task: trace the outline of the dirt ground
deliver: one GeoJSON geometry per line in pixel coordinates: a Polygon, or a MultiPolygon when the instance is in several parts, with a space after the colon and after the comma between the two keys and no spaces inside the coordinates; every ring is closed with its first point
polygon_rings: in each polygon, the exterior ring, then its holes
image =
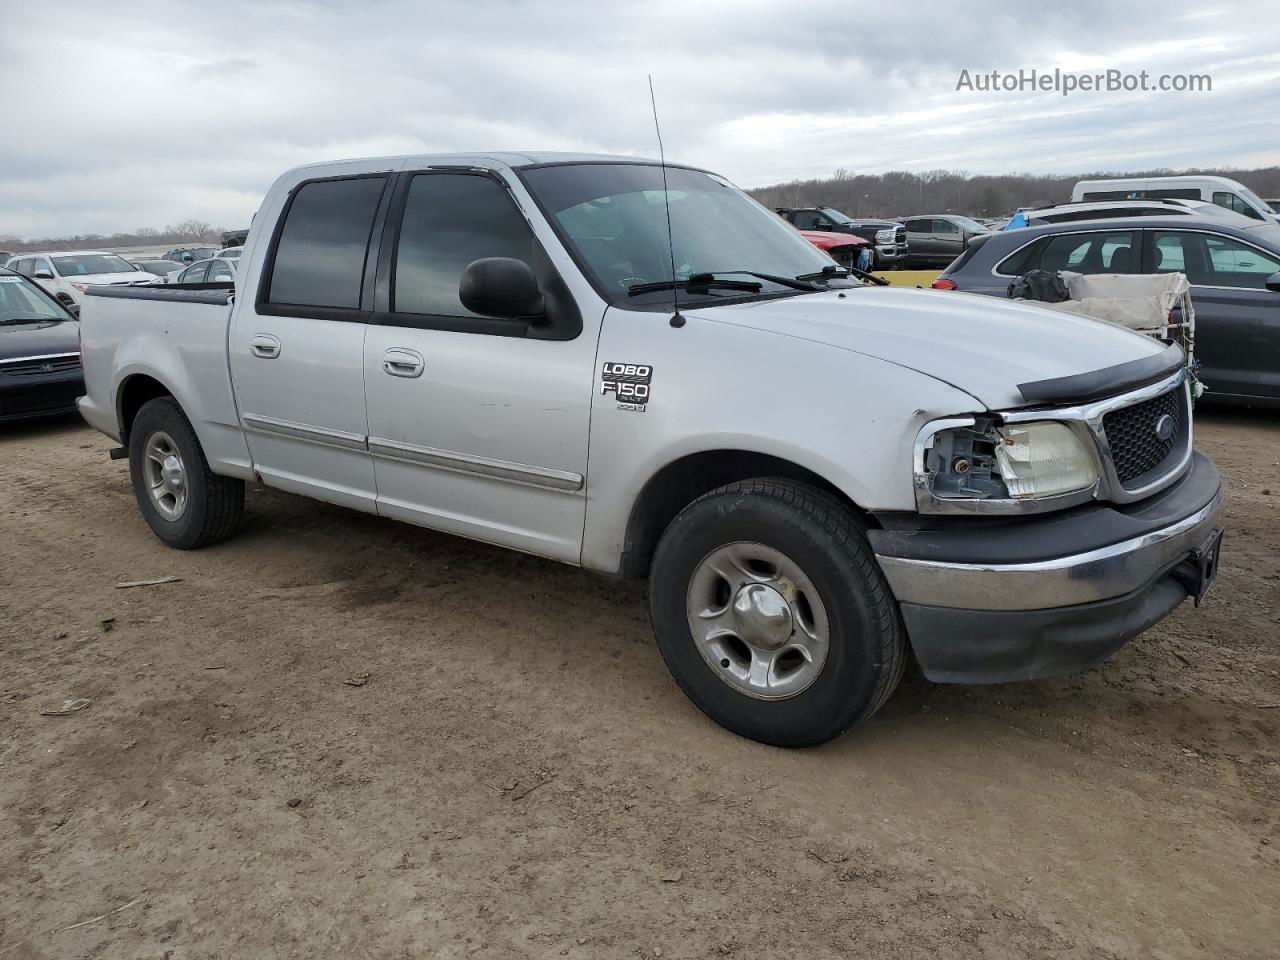
{"type": "Polygon", "coordinates": [[[262,490],[250,492],[245,529],[236,540],[202,552],[175,553],[155,541],[135,512],[124,463],[107,460],[108,441],[74,420],[0,430],[0,958],[614,958],[1041,957],[1272,958],[1280,948],[1280,415],[1205,413],[1198,442],[1222,467],[1231,494],[1223,572],[1204,609],[1188,605],[1098,669],[1068,680],[983,688],[938,687],[910,674],[886,709],[856,732],[819,749],[787,752],[738,739],[702,718],[671,681],[649,635],[643,586],[262,490]],[[181,581],[125,590],[116,583],[172,575],[181,581]],[[65,717],[44,715],[79,697],[90,705],[65,717]]]}

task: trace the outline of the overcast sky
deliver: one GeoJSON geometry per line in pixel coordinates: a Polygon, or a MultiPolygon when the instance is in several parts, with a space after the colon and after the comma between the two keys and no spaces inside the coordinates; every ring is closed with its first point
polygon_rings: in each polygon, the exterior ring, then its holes
{"type": "Polygon", "coordinates": [[[127,230],[197,218],[230,227],[246,225],[274,176],[297,163],[354,156],[464,150],[553,149],[656,155],[645,74],[654,74],[668,158],[714,168],[745,187],[851,171],[959,169],[971,172],[1064,172],[1206,165],[1255,166],[1279,163],[1280,3],[1109,2],[1081,0],[1060,4],[845,2],[639,2],[401,2],[397,0],[221,0],[215,3],[24,3],[0,2],[0,78],[6,91],[0,135],[0,235],[42,236],[127,230]],[[960,72],[1071,69],[1211,74],[1209,93],[980,93],[955,90],[960,72]]]}

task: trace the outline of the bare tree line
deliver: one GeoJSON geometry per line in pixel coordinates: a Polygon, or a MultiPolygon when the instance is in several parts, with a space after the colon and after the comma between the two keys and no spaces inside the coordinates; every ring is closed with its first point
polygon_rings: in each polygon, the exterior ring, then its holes
{"type": "Polygon", "coordinates": [[[67,250],[100,247],[120,247],[150,245],[213,242],[220,242],[220,237],[226,228],[215,226],[201,220],[190,219],[158,229],[151,227],[141,227],[130,233],[72,235],[60,237],[25,240],[16,236],[0,235],[0,249],[16,252],[32,250],[67,250]]]}
{"type": "Polygon", "coordinates": [[[1035,207],[1069,200],[1073,184],[1082,179],[1161,176],[1193,174],[1227,176],[1240,182],[1262,197],[1280,197],[1280,166],[1246,170],[1208,169],[1177,171],[1165,169],[1127,173],[1106,172],[1075,175],[1035,175],[1029,174],[975,175],[962,171],[937,170],[920,173],[892,171],[881,174],[859,174],[841,167],[829,178],[797,180],[747,191],[767,207],[831,206],[853,217],[899,217],[931,213],[950,213],[981,217],[996,217],[1010,214],[1020,207],[1035,207]]]}

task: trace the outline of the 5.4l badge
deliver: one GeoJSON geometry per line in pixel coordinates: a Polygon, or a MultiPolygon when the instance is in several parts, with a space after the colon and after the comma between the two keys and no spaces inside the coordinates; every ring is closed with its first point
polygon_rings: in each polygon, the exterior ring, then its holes
{"type": "Polygon", "coordinates": [[[652,366],[646,364],[611,362],[605,362],[602,369],[601,390],[602,395],[613,393],[617,400],[619,409],[643,412],[651,395],[652,366]]]}

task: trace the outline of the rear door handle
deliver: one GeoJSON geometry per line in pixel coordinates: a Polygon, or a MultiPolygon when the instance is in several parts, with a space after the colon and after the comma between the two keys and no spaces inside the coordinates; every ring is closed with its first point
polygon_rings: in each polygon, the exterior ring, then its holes
{"type": "Polygon", "coordinates": [[[257,334],[249,340],[250,351],[254,356],[265,359],[274,359],[280,355],[281,344],[278,338],[265,334],[257,334]]]}
{"type": "Polygon", "coordinates": [[[425,362],[422,356],[415,351],[402,348],[390,348],[385,351],[382,360],[382,367],[387,374],[394,376],[406,378],[416,378],[422,375],[425,368],[425,362]]]}

